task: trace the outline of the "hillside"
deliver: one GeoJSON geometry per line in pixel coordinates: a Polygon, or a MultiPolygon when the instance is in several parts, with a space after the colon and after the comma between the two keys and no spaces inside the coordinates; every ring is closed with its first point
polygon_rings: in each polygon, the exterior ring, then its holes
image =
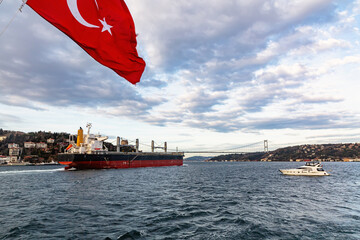
{"type": "Polygon", "coordinates": [[[332,161],[348,161],[352,159],[356,160],[360,159],[360,143],[347,143],[345,144],[327,144],[305,145],[294,146],[282,148],[267,153],[261,152],[256,153],[236,154],[231,154],[216,156],[207,161],[300,161],[309,160],[332,161]]]}
{"type": "Polygon", "coordinates": [[[9,151],[8,144],[14,143],[19,145],[20,151],[20,157],[26,161],[33,162],[45,162],[56,161],[57,153],[62,151],[68,144],[69,133],[55,133],[39,131],[40,132],[31,132],[27,133],[16,131],[11,131],[0,129],[0,135],[1,139],[0,144],[0,155],[9,155],[9,151]],[[24,142],[42,143],[46,143],[47,147],[45,148],[24,148],[24,142]],[[48,139],[53,139],[53,142],[47,143],[48,139]]]}

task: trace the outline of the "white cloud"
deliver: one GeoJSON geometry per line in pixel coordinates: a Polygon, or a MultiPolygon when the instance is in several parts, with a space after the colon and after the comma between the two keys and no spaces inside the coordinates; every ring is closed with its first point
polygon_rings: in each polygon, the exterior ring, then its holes
{"type": "MultiPolygon", "coordinates": [[[[70,109],[82,107],[89,112],[105,118],[123,118],[165,127],[177,126],[188,130],[191,136],[193,129],[226,132],[239,131],[257,133],[285,128],[300,129],[317,129],[349,127],[359,113],[343,106],[351,100],[358,100],[354,94],[350,96],[338,91],[342,87],[338,81],[349,81],[353,84],[355,79],[342,79],[343,72],[350,67],[356,74],[360,64],[359,49],[357,25],[357,2],[345,4],[328,0],[284,1],[243,0],[223,1],[216,0],[191,2],[183,0],[172,2],[161,0],[126,1],[137,25],[139,54],[145,58],[147,67],[140,84],[134,87],[108,69],[99,65],[70,40],[27,7],[0,39],[0,93],[3,97],[1,101],[4,105],[49,111],[60,106],[70,109]],[[331,112],[324,107],[331,106],[331,112]]],[[[9,18],[10,9],[16,10],[17,4],[6,0],[6,11],[0,8],[0,22],[2,26],[9,18]]]]}

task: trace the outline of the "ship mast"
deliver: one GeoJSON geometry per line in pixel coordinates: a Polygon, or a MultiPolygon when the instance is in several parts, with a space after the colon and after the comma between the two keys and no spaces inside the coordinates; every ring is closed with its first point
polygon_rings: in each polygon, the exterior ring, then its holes
{"type": "Polygon", "coordinates": [[[85,143],[87,144],[90,142],[88,141],[90,134],[90,130],[92,126],[92,124],[91,123],[87,123],[86,128],[87,126],[88,131],[87,132],[86,139],[85,143]]]}

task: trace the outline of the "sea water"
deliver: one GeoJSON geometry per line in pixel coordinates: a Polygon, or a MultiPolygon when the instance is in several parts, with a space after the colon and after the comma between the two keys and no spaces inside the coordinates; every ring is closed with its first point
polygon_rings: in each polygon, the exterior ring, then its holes
{"type": "Polygon", "coordinates": [[[239,162],[225,163],[185,162],[184,166],[151,168],[104,170],[65,171],[59,166],[12,166],[0,167],[0,239],[194,239],[354,239],[360,239],[360,163],[324,163],[325,170],[330,170],[331,176],[315,177],[282,175],[277,169],[298,167],[302,163],[290,162],[239,162]]]}

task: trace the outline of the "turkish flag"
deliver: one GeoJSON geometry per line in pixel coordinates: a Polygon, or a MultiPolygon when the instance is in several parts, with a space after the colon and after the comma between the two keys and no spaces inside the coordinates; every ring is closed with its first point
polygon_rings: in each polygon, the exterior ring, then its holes
{"type": "Polygon", "coordinates": [[[124,0],[28,0],[27,4],[41,16],[67,35],[72,39],[91,56],[100,63],[112,69],[118,74],[134,84],[139,82],[145,67],[145,63],[143,59],[139,57],[136,48],[137,43],[136,38],[134,22],[124,0]]]}

